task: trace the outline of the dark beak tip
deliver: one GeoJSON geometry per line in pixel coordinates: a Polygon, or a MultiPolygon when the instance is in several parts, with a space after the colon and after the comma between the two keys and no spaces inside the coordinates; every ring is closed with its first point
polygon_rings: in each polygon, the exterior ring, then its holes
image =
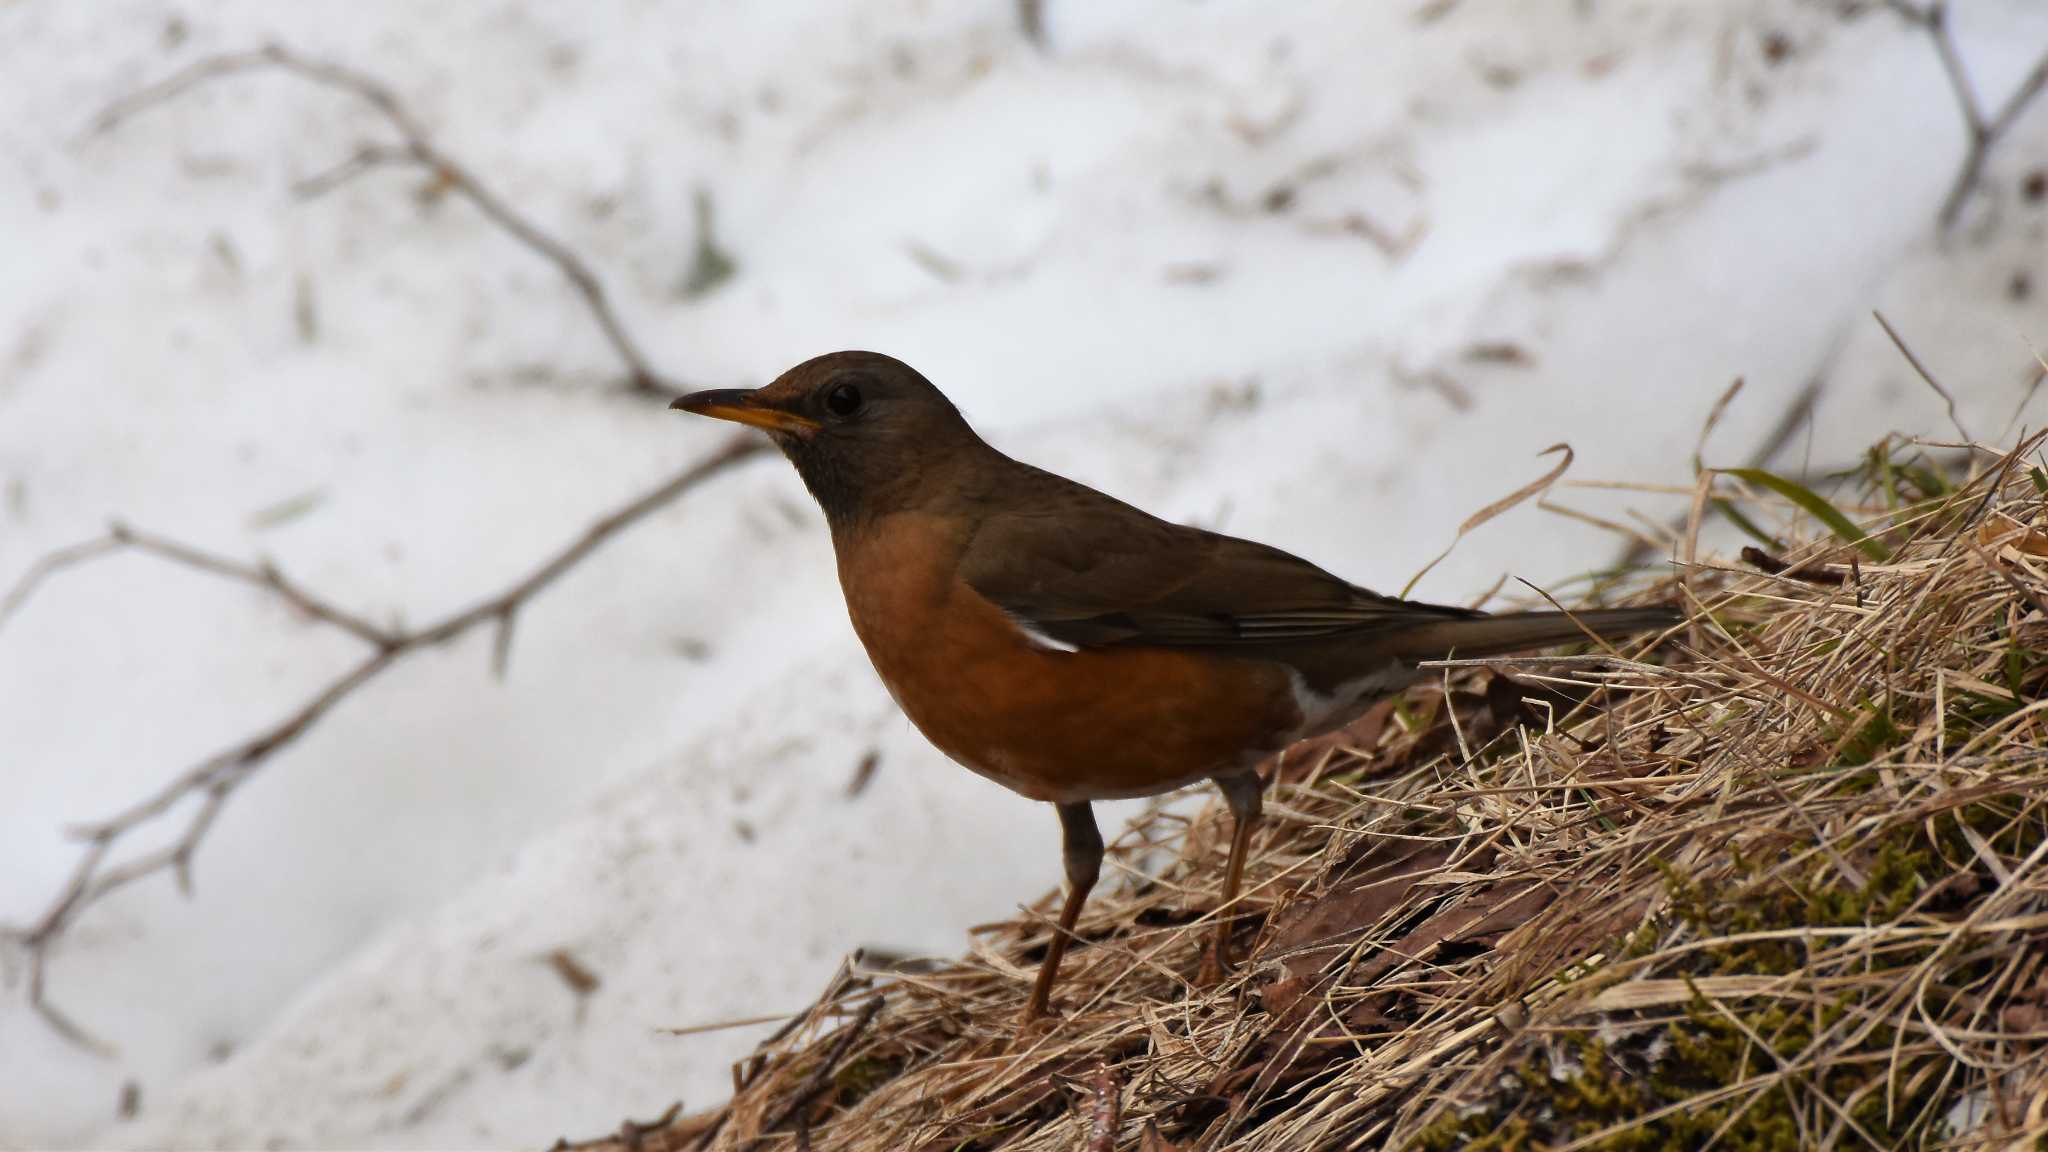
{"type": "Polygon", "coordinates": [[[693,397],[689,395],[682,395],[674,399],[668,406],[669,410],[694,411],[693,397]]]}

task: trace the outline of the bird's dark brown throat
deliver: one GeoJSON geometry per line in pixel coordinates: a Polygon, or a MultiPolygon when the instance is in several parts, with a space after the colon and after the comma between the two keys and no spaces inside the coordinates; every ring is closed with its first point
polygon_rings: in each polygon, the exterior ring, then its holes
{"type": "Polygon", "coordinates": [[[1229,963],[1229,921],[1262,799],[1257,764],[1293,742],[1339,728],[1418,676],[1418,663],[1452,655],[1476,657],[1667,628],[1681,616],[1662,607],[1491,615],[1381,596],[1272,547],[1162,520],[1078,483],[1013,460],[981,440],[942,393],[908,365],[878,353],[847,351],[807,360],[762,389],[698,392],[675,400],[674,408],[763,428],[790,459],[827,516],[851,623],[890,693],[924,736],[956,762],[1025,796],[1055,804],[1062,824],[1068,893],[1024,1014],[1027,1021],[1047,1011],[1057,973],[1104,852],[1092,801],[1155,794],[1210,778],[1218,785],[1236,821],[1220,899],[1214,966],[1229,963]]]}

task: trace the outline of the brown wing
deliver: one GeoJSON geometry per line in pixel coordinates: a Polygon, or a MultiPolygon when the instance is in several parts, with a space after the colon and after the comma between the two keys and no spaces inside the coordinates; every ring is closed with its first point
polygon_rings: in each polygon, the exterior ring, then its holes
{"type": "Polygon", "coordinates": [[[1163,521],[1101,493],[1036,469],[1025,469],[1008,479],[1027,491],[1008,491],[998,507],[990,507],[963,555],[961,574],[967,583],[1029,628],[1057,642],[1082,648],[1121,645],[1228,650],[1237,654],[1282,657],[1305,644],[1478,615],[1469,611],[1403,601],[1361,589],[1291,554],[1253,542],[1163,521]]]}

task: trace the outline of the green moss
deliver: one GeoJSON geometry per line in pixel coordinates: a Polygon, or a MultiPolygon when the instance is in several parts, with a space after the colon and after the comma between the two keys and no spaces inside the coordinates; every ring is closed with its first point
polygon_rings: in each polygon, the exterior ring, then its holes
{"type": "Polygon", "coordinates": [[[1951,748],[1962,745],[2025,707],[2048,687],[2048,654],[2009,640],[1998,669],[1988,678],[1994,681],[2002,680],[2008,695],[1974,692],[1950,687],[1943,719],[1946,740],[1951,748]]]}
{"type": "MultiPolygon", "coordinates": [[[[1817,1116],[1812,1096],[1822,1092],[1885,1148],[1940,1140],[1953,1082],[1943,1076],[1900,1076],[1895,1099],[1872,1086],[1883,1076],[1895,1031],[1881,1024],[1862,1032],[1846,1050],[1836,1046],[1823,1074],[1806,1067],[1797,1080],[1780,1080],[1718,1100],[1714,1093],[1796,1062],[1817,1042],[1842,1043],[1831,1031],[1859,1006],[1863,993],[1851,989],[1821,1003],[1763,998],[1714,1003],[1698,996],[1673,1020],[1619,1015],[1612,1049],[1588,1031],[1549,1033],[1552,1049],[1523,1054],[1502,1092],[1479,1109],[1442,1114],[1416,1136],[1416,1146],[1434,1151],[1518,1152],[1605,1134],[1589,1146],[1604,1152],[1678,1152],[1707,1144],[1737,1152],[1796,1152],[1817,1123],[1831,1127],[1836,1115],[1817,1116]]],[[[1651,974],[1665,979],[1797,972],[1805,969],[1807,946],[1799,939],[1742,940],[1743,936],[1789,928],[1875,925],[1891,922],[1919,904],[1918,913],[1956,917],[1965,909],[1968,886],[1929,887],[1963,869],[1983,870],[1962,829],[1966,825],[2008,860],[2032,852],[2048,833],[2023,796],[1995,798],[1923,821],[1900,822],[1858,846],[1836,846],[1852,859],[1862,885],[1850,884],[1829,854],[1814,854],[1795,868],[1733,850],[1713,886],[1668,865],[1660,865],[1669,898],[1664,913],[1629,936],[1617,953],[1632,960],[1653,955],[1672,933],[1727,942],[1681,953],[1651,974]]],[[[1958,966],[1926,994],[1933,1011],[1990,970],[1989,961],[1958,966]]],[[[1904,978],[1935,946],[1881,949],[1869,961],[1904,978]]]]}
{"type": "MultiPolygon", "coordinates": [[[[1743,1107],[1747,1100],[1681,1110],[1645,1123],[1637,1118],[1696,1095],[1699,1089],[1668,1077],[1644,1077],[1623,1066],[1599,1041],[1583,1035],[1570,1040],[1579,1069],[1563,1078],[1551,1075],[1547,1058],[1531,1058],[1513,1072],[1529,1114],[1504,1116],[1483,1112],[1442,1117],[1418,1136],[1418,1145],[1433,1152],[1520,1152],[1608,1133],[1590,1146],[1608,1152],[1687,1152],[1707,1145],[1737,1108],[1745,1112],[1715,1146],[1739,1152],[1799,1152],[1799,1132],[1787,1109],[1769,1108],[1753,1122],[1744,1122],[1759,1106],[1743,1107]]],[[[1721,1047],[1693,1043],[1671,1055],[1670,1064],[1691,1066],[1687,1080],[1719,1074],[1726,1080],[1741,1075],[1721,1047]]]]}
{"type": "MultiPolygon", "coordinates": [[[[1603,1152],[1677,1152],[1704,1147],[1719,1133],[1718,1147],[1737,1152],[1796,1152],[1803,1147],[1799,1098],[1784,1080],[1727,1098],[1706,1098],[1715,1090],[1769,1073],[1782,1061],[1794,1061],[1813,1040],[1816,1017],[1803,1007],[1736,1005],[1730,1011],[1745,1011],[1738,1024],[1701,999],[1689,1006],[1682,1018],[1660,1029],[1669,1046],[1654,1061],[1639,1053],[1617,1054],[1587,1033],[1570,1034],[1562,1041],[1577,1066],[1563,1076],[1552,1075],[1548,1056],[1530,1056],[1514,1069],[1514,1105],[1443,1116],[1418,1135],[1418,1146],[1434,1151],[1514,1152],[1599,1136],[1588,1146],[1603,1152]],[[1765,1040],[1763,1052],[1749,1033],[1765,1040]]],[[[1887,1148],[1927,1134],[1911,1129],[1910,1118],[1941,1113],[1925,1108],[1929,1086],[1907,1094],[1888,1121],[1883,1092],[1859,1092],[1876,1073],[1870,1065],[1842,1065],[1817,1083],[1809,1072],[1807,1083],[1838,1101],[1855,1100],[1849,1114],[1887,1148]]],[[[1817,1023],[1823,1030],[1839,1020],[1844,1007],[1836,1003],[1820,1014],[1817,1023]]],[[[1878,1029],[1865,1044],[1874,1051],[1890,1044],[1890,1030],[1878,1029]]]]}
{"type": "MultiPolygon", "coordinates": [[[[1991,675],[2010,695],[1973,692],[1949,686],[1941,719],[1949,748],[1958,747],[2017,712],[2048,689],[2048,654],[2009,639],[1999,666],[1991,675]]],[[[1856,718],[1832,730],[1825,738],[1839,749],[1832,765],[1850,769],[1870,764],[1909,740],[1919,722],[1919,715],[1901,715],[1900,701],[1859,700],[1856,718]]]]}
{"type": "Polygon", "coordinates": [[[1865,699],[1861,705],[1861,716],[1846,739],[1839,737],[1840,749],[1834,762],[1836,767],[1855,767],[1865,765],[1906,741],[1911,736],[1911,725],[1901,725],[1890,708],[1865,699]]]}
{"type": "Polygon", "coordinates": [[[906,1062],[900,1057],[867,1056],[850,1062],[834,1073],[834,1101],[839,1108],[850,1107],[880,1086],[902,1073],[906,1062]]]}

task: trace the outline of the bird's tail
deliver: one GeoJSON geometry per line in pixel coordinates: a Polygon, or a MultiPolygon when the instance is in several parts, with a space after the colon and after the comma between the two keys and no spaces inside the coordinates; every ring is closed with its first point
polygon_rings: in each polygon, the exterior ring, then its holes
{"type": "Polygon", "coordinates": [[[1431,620],[1403,630],[1395,642],[1399,655],[1410,660],[1429,660],[1449,657],[1476,658],[1503,655],[1597,638],[1607,640],[1662,630],[1682,621],[1683,614],[1671,607],[1596,609],[1575,612],[1545,611],[1431,620]]]}

